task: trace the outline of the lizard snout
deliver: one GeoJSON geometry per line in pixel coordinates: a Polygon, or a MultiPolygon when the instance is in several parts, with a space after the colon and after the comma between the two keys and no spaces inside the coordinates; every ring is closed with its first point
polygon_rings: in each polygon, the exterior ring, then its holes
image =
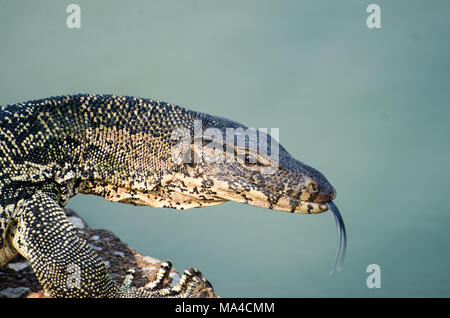
{"type": "Polygon", "coordinates": [[[307,192],[311,202],[320,203],[326,203],[334,200],[336,196],[336,192],[334,188],[324,177],[320,176],[321,177],[317,179],[309,178],[305,185],[306,192],[307,192]]]}
{"type": "Polygon", "coordinates": [[[334,200],[336,196],[336,192],[334,188],[330,185],[319,191],[313,202],[322,203],[326,203],[334,200]]]}

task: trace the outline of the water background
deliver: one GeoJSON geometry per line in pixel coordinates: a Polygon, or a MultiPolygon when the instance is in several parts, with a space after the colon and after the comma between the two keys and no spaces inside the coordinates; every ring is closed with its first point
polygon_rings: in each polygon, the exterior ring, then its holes
{"type": "Polygon", "coordinates": [[[349,239],[347,260],[342,272],[329,276],[337,242],[334,220],[330,213],[315,215],[294,215],[233,203],[182,212],[112,203],[99,197],[79,195],[69,201],[69,206],[77,211],[92,227],[109,229],[136,250],[163,260],[171,259],[179,270],[196,265],[213,284],[218,295],[242,297],[450,297],[450,213],[448,201],[449,191],[450,84],[449,1],[376,1],[381,7],[382,29],[370,30],[365,26],[367,1],[173,1],[76,1],[81,7],[82,28],[75,30],[66,28],[66,1],[1,1],[0,5],[0,105],[63,94],[80,93],[111,93],[156,98],[196,110],[232,119],[256,128],[280,128],[280,141],[293,156],[323,172],[339,192],[335,202],[340,208],[347,226],[349,239]],[[366,267],[373,263],[380,265],[382,273],[381,289],[368,289],[366,267]]]}

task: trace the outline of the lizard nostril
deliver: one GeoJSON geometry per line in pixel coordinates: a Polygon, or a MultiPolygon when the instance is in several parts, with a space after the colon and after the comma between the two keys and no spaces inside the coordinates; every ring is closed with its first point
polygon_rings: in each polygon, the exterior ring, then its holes
{"type": "Polygon", "coordinates": [[[335,199],[336,195],[336,192],[334,188],[333,188],[331,196],[331,201],[335,199]]]}

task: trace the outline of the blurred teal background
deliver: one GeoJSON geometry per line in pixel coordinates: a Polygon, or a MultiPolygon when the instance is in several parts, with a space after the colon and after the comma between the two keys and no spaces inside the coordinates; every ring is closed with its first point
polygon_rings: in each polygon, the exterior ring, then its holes
{"type": "Polygon", "coordinates": [[[152,1],[75,1],[81,8],[82,29],[67,29],[66,24],[68,1],[8,1],[0,0],[0,105],[57,95],[76,93],[111,93],[156,98],[204,112],[229,118],[257,128],[280,128],[280,141],[293,156],[323,172],[338,191],[336,203],[340,208],[348,229],[348,254],[343,271],[329,277],[337,242],[334,220],[330,213],[315,215],[294,215],[233,203],[182,212],[112,203],[99,197],[79,195],[68,202],[92,227],[109,229],[136,250],[163,260],[171,259],[178,269],[196,265],[213,284],[218,295],[245,297],[450,297],[450,220],[448,202],[449,190],[450,84],[449,1],[373,1],[381,6],[382,29],[366,28],[366,1],[211,1],[204,0],[152,1]],[[381,289],[369,289],[366,285],[366,266],[373,263],[381,266],[381,289]]]}

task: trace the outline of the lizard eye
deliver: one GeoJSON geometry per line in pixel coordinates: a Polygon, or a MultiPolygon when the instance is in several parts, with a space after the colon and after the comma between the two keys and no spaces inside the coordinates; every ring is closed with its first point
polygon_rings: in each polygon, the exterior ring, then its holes
{"type": "Polygon", "coordinates": [[[249,154],[245,154],[244,158],[244,162],[246,166],[251,167],[255,166],[257,163],[257,159],[253,156],[249,154]]]}
{"type": "Polygon", "coordinates": [[[242,166],[243,166],[252,170],[258,169],[264,167],[270,166],[272,162],[259,154],[252,152],[247,149],[243,150],[237,149],[236,148],[234,152],[235,158],[242,166]]]}

